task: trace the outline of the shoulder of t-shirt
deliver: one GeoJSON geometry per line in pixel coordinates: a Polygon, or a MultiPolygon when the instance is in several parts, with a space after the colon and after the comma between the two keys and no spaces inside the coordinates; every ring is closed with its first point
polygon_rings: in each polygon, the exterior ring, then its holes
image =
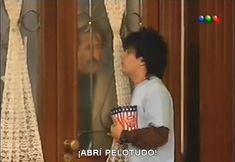
{"type": "Polygon", "coordinates": [[[164,83],[159,81],[160,80],[158,80],[154,79],[150,80],[147,86],[148,86],[146,90],[146,94],[147,96],[145,97],[158,94],[161,95],[159,94],[163,95],[166,94],[164,95],[171,97],[169,90],[167,88],[164,83]]]}
{"type": "Polygon", "coordinates": [[[168,91],[167,87],[165,85],[161,80],[157,78],[152,78],[154,79],[149,80],[148,85],[147,85],[149,90],[151,91],[155,90],[153,91],[157,90],[162,91],[166,91],[164,90],[168,91]]]}

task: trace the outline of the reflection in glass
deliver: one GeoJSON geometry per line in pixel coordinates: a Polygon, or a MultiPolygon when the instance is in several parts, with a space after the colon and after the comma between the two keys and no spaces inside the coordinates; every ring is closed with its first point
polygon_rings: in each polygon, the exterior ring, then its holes
{"type": "MultiPolygon", "coordinates": [[[[79,84],[80,102],[79,109],[80,129],[78,133],[79,137],[79,141],[82,149],[95,148],[110,148],[112,140],[110,136],[106,136],[111,124],[110,110],[117,106],[116,98],[114,74],[113,72],[112,37],[112,32],[104,5],[104,0],[78,0],[78,32],[77,61],[79,84]]],[[[127,2],[127,10],[123,20],[123,24],[120,33],[123,37],[130,32],[138,30],[140,26],[140,19],[142,22],[142,12],[140,15],[140,5],[143,1],[129,0],[127,2]]]]}
{"type": "Polygon", "coordinates": [[[108,133],[111,123],[110,110],[116,106],[115,87],[114,82],[112,56],[112,34],[105,10],[104,4],[103,0],[92,1],[92,12],[89,12],[89,0],[79,0],[78,17],[79,42],[78,47],[77,57],[79,81],[80,101],[80,112],[79,116],[80,121],[79,140],[82,148],[110,148],[112,138],[106,134],[108,133]]]}

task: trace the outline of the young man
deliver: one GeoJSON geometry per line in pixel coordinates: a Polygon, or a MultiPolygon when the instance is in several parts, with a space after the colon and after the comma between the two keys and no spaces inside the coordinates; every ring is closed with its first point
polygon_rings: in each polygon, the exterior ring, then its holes
{"type": "Polygon", "coordinates": [[[126,52],[122,58],[122,70],[130,79],[133,83],[134,87],[131,103],[131,105],[137,105],[138,113],[138,129],[129,131],[123,129],[123,127],[118,120],[114,120],[114,123],[111,127],[111,133],[113,138],[118,142],[128,144],[128,149],[137,151],[141,149],[151,150],[150,149],[156,150],[154,155],[139,156],[139,154],[129,154],[129,162],[174,162],[174,128],[173,105],[171,95],[161,80],[163,77],[167,61],[167,46],[163,39],[159,34],[159,33],[149,28],[144,28],[139,31],[132,33],[124,39],[124,48],[126,52]]]}

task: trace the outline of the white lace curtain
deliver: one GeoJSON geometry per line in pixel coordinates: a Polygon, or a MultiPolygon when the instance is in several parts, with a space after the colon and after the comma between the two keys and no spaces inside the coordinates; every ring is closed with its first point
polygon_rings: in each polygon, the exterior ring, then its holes
{"type": "Polygon", "coordinates": [[[37,119],[32,94],[31,86],[29,78],[27,63],[26,42],[25,47],[20,33],[18,22],[20,15],[22,4],[22,0],[4,0],[5,4],[6,10],[8,14],[10,22],[9,39],[4,83],[1,117],[1,162],[43,162],[43,156],[40,137],[39,135],[37,119]]]}
{"type": "MultiPolygon", "coordinates": [[[[123,75],[122,71],[121,70],[121,56],[124,52],[120,35],[120,30],[122,22],[123,15],[125,11],[126,7],[126,0],[105,0],[105,5],[109,20],[113,33],[113,49],[114,63],[115,77],[116,89],[118,106],[125,106],[130,104],[130,95],[131,93],[130,88],[130,84],[128,79],[127,76],[123,75]]],[[[126,156],[113,156],[109,155],[106,161],[109,162],[126,162],[128,161],[126,156]]],[[[113,145],[112,143],[111,149],[120,150],[124,149],[127,147],[125,145],[121,145],[114,141],[113,139],[113,145]]]]}

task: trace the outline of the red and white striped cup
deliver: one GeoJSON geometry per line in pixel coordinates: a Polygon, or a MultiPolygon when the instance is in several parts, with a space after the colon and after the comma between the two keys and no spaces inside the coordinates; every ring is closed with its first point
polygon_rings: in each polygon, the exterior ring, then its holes
{"type": "Polygon", "coordinates": [[[138,128],[138,121],[137,117],[138,115],[137,106],[135,105],[131,105],[127,106],[122,106],[122,107],[120,106],[115,108],[111,110],[111,114],[112,118],[118,119],[118,120],[122,125],[124,128],[124,130],[134,130],[138,128]]]}

